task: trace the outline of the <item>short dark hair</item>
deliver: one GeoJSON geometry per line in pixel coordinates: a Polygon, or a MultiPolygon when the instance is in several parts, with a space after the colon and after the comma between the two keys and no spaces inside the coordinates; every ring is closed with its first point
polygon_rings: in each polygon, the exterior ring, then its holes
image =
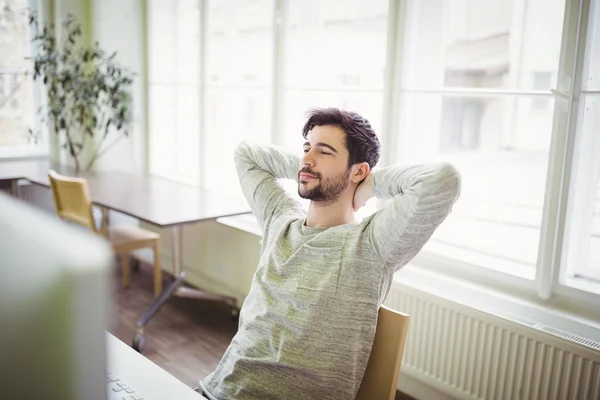
{"type": "Polygon", "coordinates": [[[356,163],[367,162],[372,169],[379,161],[381,148],[380,142],[375,132],[367,119],[355,112],[347,111],[336,108],[315,108],[310,110],[307,113],[308,118],[302,130],[304,139],[306,139],[310,131],[316,126],[332,125],[341,128],[346,134],[346,147],[349,152],[349,159],[348,168],[356,163]]]}

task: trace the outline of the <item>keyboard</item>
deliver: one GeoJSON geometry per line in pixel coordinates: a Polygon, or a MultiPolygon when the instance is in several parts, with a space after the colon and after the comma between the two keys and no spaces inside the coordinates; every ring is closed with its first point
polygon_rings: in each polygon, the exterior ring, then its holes
{"type": "Polygon", "coordinates": [[[116,375],[107,370],[107,377],[106,381],[107,385],[107,400],[148,400],[116,375]]]}

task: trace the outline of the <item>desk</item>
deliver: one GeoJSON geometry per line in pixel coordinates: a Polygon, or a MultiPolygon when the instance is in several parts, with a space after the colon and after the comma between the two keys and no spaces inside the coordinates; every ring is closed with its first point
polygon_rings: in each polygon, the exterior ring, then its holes
{"type": "MultiPolygon", "coordinates": [[[[134,339],[133,347],[140,352],[144,345],[144,327],[171,295],[225,302],[233,307],[233,312],[237,313],[236,299],[185,287],[183,283],[185,274],[181,269],[181,229],[184,224],[215,220],[219,218],[249,213],[251,210],[245,201],[231,198],[199,188],[158,177],[141,175],[124,172],[97,172],[78,174],[88,182],[92,203],[102,209],[103,226],[108,225],[108,209],[114,210],[161,228],[171,228],[172,244],[173,282],[165,288],[161,294],[138,321],[138,333],[134,339]]],[[[31,183],[49,187],[49,180],[46,170],[43,175],[26,177],[31,183]]]]}
{"type": "Polygon", "coordinates": [[[110,372],[122,379],[147,399],[150,400],[155,399],[200,400],[207,398],[193,390],[146,358],[132,349],[124,343],[106,331],[107,368],[110,372]]]}
{"type": "Polygon", "coordinates": [[[17,196],[17,181],[28,176],[37,176],[46,173],[50,167],[50,162],[46,159],[41,159],[37,158],[35,159],[14,159],[0,160],[0,183],[7,182],[10,186],[12,196],[17,196]]]}

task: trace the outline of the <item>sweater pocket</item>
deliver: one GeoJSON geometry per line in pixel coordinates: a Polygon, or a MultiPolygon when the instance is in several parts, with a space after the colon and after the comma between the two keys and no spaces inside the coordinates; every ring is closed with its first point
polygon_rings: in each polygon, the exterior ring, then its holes
{"type": "Polygon", "coordinates": [[[335,293],[337,288],[341,259],[342,246],[322,247],[316,247],[306,243],[303,246],[303,259],[300,265],[301,269],[298,280],[297,288],[301,290],[307,290],[322,293],[335,293]]]}

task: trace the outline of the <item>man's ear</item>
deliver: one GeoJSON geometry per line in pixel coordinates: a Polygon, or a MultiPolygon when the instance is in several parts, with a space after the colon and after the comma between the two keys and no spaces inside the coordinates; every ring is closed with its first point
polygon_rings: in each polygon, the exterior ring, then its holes
{"type": "Polygon", "coordinates": [[[368,163],[366,162],[365,162],[353,165],[353,171],[351,175],[351,178],[352,182],[358,184],[362,182],[368,175],[370,171],[370,167],[368,163]]]}

